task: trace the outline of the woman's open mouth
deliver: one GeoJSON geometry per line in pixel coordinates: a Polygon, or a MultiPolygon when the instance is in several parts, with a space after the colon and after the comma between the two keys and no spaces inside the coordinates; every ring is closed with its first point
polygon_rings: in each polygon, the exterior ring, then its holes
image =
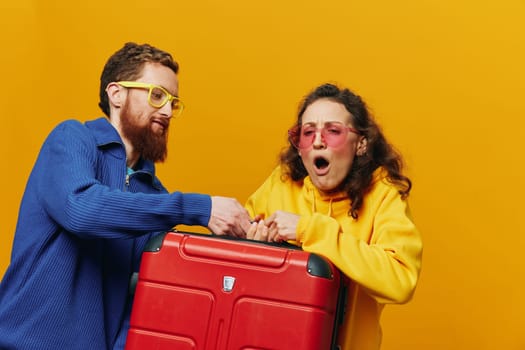
{"type": "Polygon", "coordinates": [[[329,162],[326,158],[322,157],[316,157],[313,162],[315,170],[317,175],[324,175],[328,172],[330,163],[329,162]]]}

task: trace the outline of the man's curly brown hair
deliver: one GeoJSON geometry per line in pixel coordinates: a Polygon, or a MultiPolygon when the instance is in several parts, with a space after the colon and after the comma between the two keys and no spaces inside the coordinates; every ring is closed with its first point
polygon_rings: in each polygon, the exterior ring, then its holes
{"type": "Polygon", "coordinates": [[[133,81],[140,77],[144,64],[148,62],[159,63],[171,69],[176,75],[179,70],[178,64],[168,52],[163,51],[148,44],[137,44],[132,42],[128,42],[110,57],[105,65],[100,78],[100,84],[99,97],[100,99],[99,106],[105,115],[109,117],[110,111],[108,97],[106,92],[106,88],[109,83],[127,80],[133,81]]]}

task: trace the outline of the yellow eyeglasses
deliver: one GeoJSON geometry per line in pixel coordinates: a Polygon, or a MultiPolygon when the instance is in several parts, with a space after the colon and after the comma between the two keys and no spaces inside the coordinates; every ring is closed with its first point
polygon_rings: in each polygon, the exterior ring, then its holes
{"type": "Polygon", "coordinates": [[[170,102],[172,107],[172,116],[175,117],[179,116],[182,112],[184,108],[184,105],[181,100],[177,97],[170,94],[167,90],[160,86],[152,84],[140,82],[132,81],[121,81],[116,83],[127,88],[134,88],[145,89],[149,90],[148,93],[148,102],[151,106],[155,108],[159,108],[163,107],[166,103],[170,102]]]}

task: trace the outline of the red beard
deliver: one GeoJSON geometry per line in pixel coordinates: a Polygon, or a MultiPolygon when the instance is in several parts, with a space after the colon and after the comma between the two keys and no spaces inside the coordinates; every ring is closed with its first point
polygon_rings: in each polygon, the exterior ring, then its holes
{"type": "Polygon", "coordinates": [[[134,148],[134,150],[140,154],[142,158],[154,162],[162,162],[166,159],[167,155],[168,127],[162,134],[158,134],[153,131],[151,125],[151,121],[148,121],[146,125],[140,125],[137,123],[138,117],[131,112],[127,102],[122,108],[121,115],[121,126],[124,137],[131,143],[134,148]]]}

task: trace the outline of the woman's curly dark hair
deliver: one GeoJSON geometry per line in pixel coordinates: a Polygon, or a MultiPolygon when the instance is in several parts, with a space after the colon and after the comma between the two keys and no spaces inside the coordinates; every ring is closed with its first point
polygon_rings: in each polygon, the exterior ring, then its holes
{"type": "MultiPolygon", "coordinates": [[[[333,84],[323,84],[316,88],[304,98],[299,108],[296,126],[302,126],[302,117],[307,107],[319,99],[328,99],[343,104],[351,115],[353,127],[357,129],[367,140],[367,146],[366,153],[361,156],[356,156],[352,164],[350,171],[341,185],[341,189],[347,193],[351,201],[351,206],[349,213],[354,219],[358,219],[358,211],[362,206],[364,197],[371,187],[374,171],[381,166],[387,171],[387,180],[396,186],[403,198],[407,198],[412,186],[411,180],[402,174],[403,161],[401,156],[386,140],[379,126],[371,116],[364,101],[357,95],[345,88],[341,89],[333,84]]],[[[287,175],[294,181],[301,181],[308,175],[297,150],[289,141],[289,146],[280,154],[280,161],[287,175]]]]}

